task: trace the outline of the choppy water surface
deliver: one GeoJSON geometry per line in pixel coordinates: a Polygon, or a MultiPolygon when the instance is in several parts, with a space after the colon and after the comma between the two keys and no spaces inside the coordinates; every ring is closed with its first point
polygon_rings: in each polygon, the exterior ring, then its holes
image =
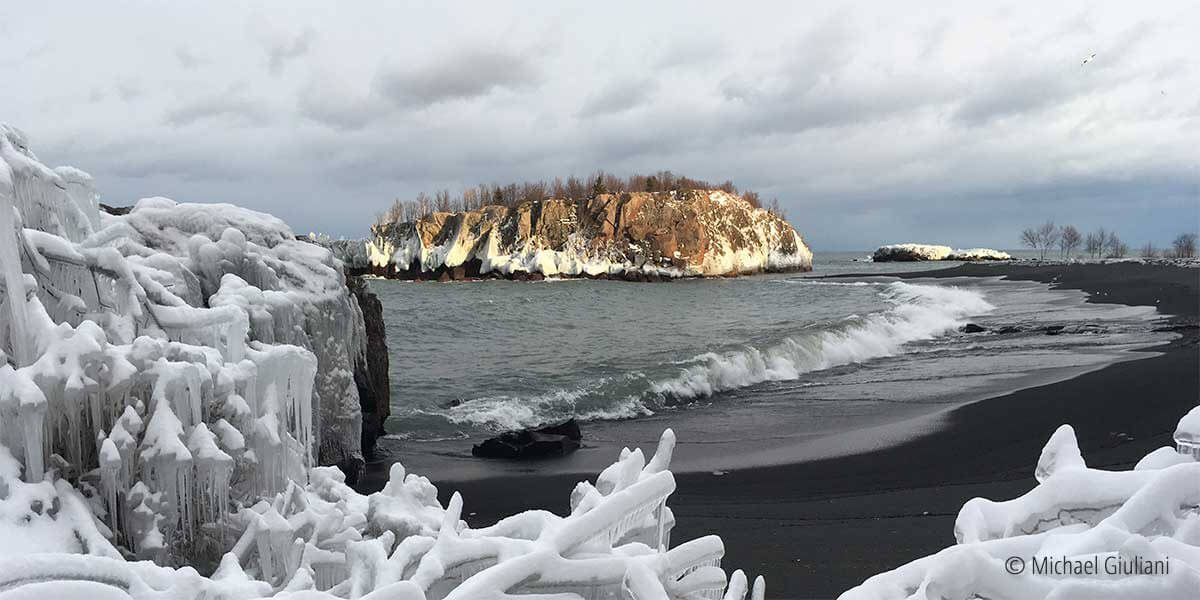
{"type": "Polygon", "coordinates": [[[853,261],[865,253],[818,256],[815,274],[679,281],[660,285],[574,279],[533,283],[499,281],[439,284],[375,280],[370,283],[383,302],[391,355],[393,420],[387,426],[397,439],[433,443],[485,435],[495,431],[577,417],[596,422],[651,418],[671,426],[672,415],[739,406],[787,415],[789,430],[827,432],[885,422],[929,410],[926,405],[953,402],[967,387],[990,385],[1034,371],[1089,366],[1111,361],[1116,351],[1162,339],[1150,332],[1154,309],[1082,304],[1081,292],[1049,291],[1046,285],[981,279],[896,281],[877,276],[888,271],[941,268],[949,264],[874,264],[853,261]],[[961,334],[958,327],[967,322],[1016,329],[1004,334],[961,334]],[[832,272],[861,273],[860,280],[815,280],[811,277],[832,272]],[[1048,336],[1040,327],[1066,324],[1065,334],[1048,336]]]}

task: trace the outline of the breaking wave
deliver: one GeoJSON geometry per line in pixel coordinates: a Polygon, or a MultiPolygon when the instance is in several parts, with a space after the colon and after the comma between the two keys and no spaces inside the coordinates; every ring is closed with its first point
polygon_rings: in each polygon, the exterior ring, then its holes
{"type": "Polygon", "coordinates": [[[739,350],[719,354],[711,352],[695,357],[694,363],[677,376],[653,384],[652,391],[668,398],[688,400],[765,382],[798,379],[802,374],[897,354],[905,343],[933,338],[958,328],[966,317],[987,312],[995,308],[983,299],[983,294],[958,288],[897,282],[888,285],[881,293],[892,306],[888,310],[863,317],[850,317],[825,328],[786,338],[781,342],[764,349],[749,346],[739,350]]]}
{"type": "Polygon", "coordinates": [[[923,285],[898,282],[882,285],[879,293],[890,306],[885,310],[861,316],[852,315],[796,332],[767,347],[746,346],[723,352],[708,352],[683,361],[673,361],[658,365],[654,377],[636,372],[621,378],[602,378],[574,390],[558,390],[532,397],[496,396],[472,399],[446,410],[442,416],[457,424],[502,431],[540,425],[573,417],[583,420],[618,420],[650,415],[656,409],[770,381],[795,380],[808,373],[902,353],[904,344],[931,339],[959,328],[969,316],[986,313],[994,309],[979,292],[948,286],[923,285]]]}

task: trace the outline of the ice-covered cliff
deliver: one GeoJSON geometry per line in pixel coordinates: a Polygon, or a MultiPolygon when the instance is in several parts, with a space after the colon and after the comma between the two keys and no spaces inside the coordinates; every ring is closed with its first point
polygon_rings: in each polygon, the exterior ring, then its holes
{"type": "Polygon", "coordinates": [[[479,210],[456,213],[434,213],[411,223],[375,225],[367,250],[372,271],[382,276],[411,279],[463,279],[481,276],[511,277],[572,276],[642,280],[697,276],[718,276],[765,272],[811,270],[812,254],[799,234],[783,219],[724,191],[694,191],[602,194],[578,203],[555,199],[520,204],[514,207],[486,206],[479,210]]]}
{"type": "Polygon", "coordinates": [[[909,243],[880,246],[872,255],[872,260],[876,262],[885,262],[940,261],[944,260],[955,261],[975,261],[1010,260],[1011,256],[1005,252],[984,248],[960,249],[956,250],[948,246],[909,243]]]}
{"type": "Polygon", "coordinates": [[[282,220],[227,204],[179,204],[164,198],[143,199],[124,216],[101,213],[90,177],[76,169],[45,167],[29,149],[20,130],[0,125],[0,233],[1,309],[0,330],[0,441],[21,464],[27,481],[38,482],[46,470],[82,480],[92,474],[115,540],[137,553],[155,556],[205,522],[221,502],[276,492],[317,464],[361,465],[361,416],[354,370],[366,355],[362,312],[345,284],[340,265],[325,248],[297,240],[282,220]]]}

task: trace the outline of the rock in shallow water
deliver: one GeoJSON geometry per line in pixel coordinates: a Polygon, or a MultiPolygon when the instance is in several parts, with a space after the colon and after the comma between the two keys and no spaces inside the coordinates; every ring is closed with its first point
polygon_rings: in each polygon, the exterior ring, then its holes
{"type": "Polygon", "coordinates": [[[472,456],[486,458],[531,459],[564,456],[579,449],[582,435],[577,422],[572,419],[560,424],[539,428],[532,428],[504,433],[473,446],[472,456]]]}

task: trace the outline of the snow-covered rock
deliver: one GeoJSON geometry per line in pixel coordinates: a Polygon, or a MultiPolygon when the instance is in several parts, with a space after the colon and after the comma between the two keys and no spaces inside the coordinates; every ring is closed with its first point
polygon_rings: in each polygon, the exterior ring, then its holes
{"type": "Polygon", "coordinates": [[[971,248],[954,250],[947,259],[955,261],[996,261],[1011,260],[1012,256],[1005,252],[992,249],[982,248],[971,248]]]}
{"type": "Polygon", "coordinates": [[[940,261],[944,260],[961,261],[1011,260],[1011,256],[1006,252],[983,248],[962,249],[956,250],[948,246],[909,243],[880,246],[873,254],[871,259],[875,262],[887,262],[940,261]]]}
{"type": "Polygon", "coordinates": [[[433,213],[413,223],[387,224],[373,227],[374,238],[366,247],[371,266],[378,275],[405,278],[437,278],[442,272],[454,279],[488,274],[519,278],[526,275],[645,278],[731,275],[773,271],[811,271],[812,253],[789,223],[765,210],[755,208],[739,197],[722,191],[687,191],[681,192],[602,194],[580,204],[558,199],[524,203],[512,208],[493,206],[461,213],[433,213]]]}
{"type": "MultiPolygon", "coordinates": [[[[1089,468],[1082,458],[1072,428],[1064,425],[1053,435],[1043,451],[1036,470],[1038,485],[1023,496],[1002,503],[976,497],[965,504],[957,516],[954,533],[958,543],[940,552],[876,576],[842,595],[840,600],[971,600],[977,598],[1016,600],[1091,600],[1141,598],[1176,600],[1196,598],[1200,592],[1200,462],[1181,446],[1179,452],[1167,447],[1153,451],[1130,471],[1109,471],[1089,468]]],[[[1180,422],[1180,431],[1190,431],[1200,410],[1196,408],[1180,422]]]]}
{"type": "Polygon", "coordinates": [[[297,240],[282,220],[226,204],[179,204],[164,198],[145,198],[123,216],[101,214],[90,177],[74,168],[49,169],[39,162],[18,130],[0,125],[0,374],[0,439],[30,485],[55,477],[94,491],[92,499],[115,544],[136,555],[168,561],[179,556],[177,549],[211,535],[205,528],[236,503],[279,491],[317,464],[361,464],[361,418],[354,370],[365,354],[362,313],[345,284],[340,265],[325,248],[297,240]]]}

